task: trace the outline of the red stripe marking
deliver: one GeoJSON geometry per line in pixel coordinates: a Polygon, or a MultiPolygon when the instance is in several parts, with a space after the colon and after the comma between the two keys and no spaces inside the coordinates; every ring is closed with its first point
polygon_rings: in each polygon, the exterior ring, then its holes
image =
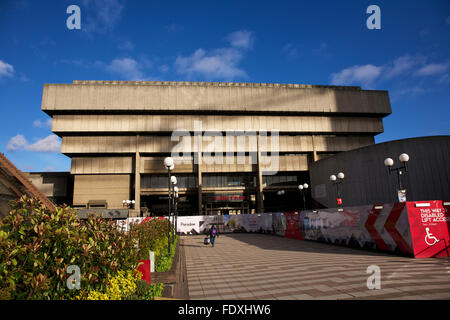
{"type": "Polygon", "coordinates": [[[378,249],[385,251],[390,251],[387,245],[378,233],[374,226],[375,223],[381,211],[381,209],[375,209],[375,204],[369,214],[365,224],[365,227],[375,242],[378,249]]]}
{"type": "Polygon", "coordinates": [[[401,252],[408,253],[412,253],[413,251],[396,228],[396,224],[405,206],[405,203],[395,203],[386,222],[384,226],[394,241],[397,245],[401,252]]]}

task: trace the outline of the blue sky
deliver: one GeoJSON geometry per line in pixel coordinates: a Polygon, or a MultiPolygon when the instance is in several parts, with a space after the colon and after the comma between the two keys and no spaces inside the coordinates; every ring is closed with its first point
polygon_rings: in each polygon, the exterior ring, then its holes
{"type": "Polygon", "coordinates": [[[56,0],[52,1],[2,0],[0,6],[0,95],[1,120],[0,150],[23,171],[70,171],[70,160],[59,152],[60,140],[51,133],[47,115],[40,110],[44,83],[69,83],[75,80],[130,80],[215,81],[355,85],[368,89],[389,90],[393,114],[384,119],[385,132],[376,137],[376,142],[421,136],[450,134],[450,0],[399,1],[325,0],[305,1],[188,1],[56,0]],[[66,25],[68,6],[75,4],[81,8],[81,30],[69,30],[66,25]],[[366,25],[368,5],[378,5],[381,10],[381,30],[369,30],[366,25]]]}

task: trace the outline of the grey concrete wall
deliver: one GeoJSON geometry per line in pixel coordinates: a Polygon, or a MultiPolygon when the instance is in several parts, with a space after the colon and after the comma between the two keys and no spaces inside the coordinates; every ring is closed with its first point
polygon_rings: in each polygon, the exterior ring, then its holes
{"type": "Polygon", "coordinates": [[[410,157],[408,164],[408,172],[402,176],[404,186],[407,191],[407,200],[411,201],[430,200],[450,200],[450,136],[435,136],[406,139],[388,142],[340,153],[330,157],[311,164],[310,170],[313,198],[326,207],[336,207],[336,189],[329,180],[329,176],[341,172],[346,175],[341,186],[343,202],[345,206],[361,205],[365,204],[398,202],[397,191],[398,182],[396,173],[389,174],[384,164],[384,159],[389,157],[394,160],[394,168],[401,164],[398,158],[400,154],[407,153],[410,157]]]}
{"type": "Polygon", "coordinates": [[[74,110],[116,110],[179,111],[183,110],[202,111],[272,112],[288,111],[292,112],[349,113],[388,115],[391,111],[388,91],[362,90],[358,87],[319,86],[294,84],[236,83],[196,82],[123,81],[74,81],[74,84],[45,84],[42,99],[42,109],[52,115],[55,111],[74,110]]]}

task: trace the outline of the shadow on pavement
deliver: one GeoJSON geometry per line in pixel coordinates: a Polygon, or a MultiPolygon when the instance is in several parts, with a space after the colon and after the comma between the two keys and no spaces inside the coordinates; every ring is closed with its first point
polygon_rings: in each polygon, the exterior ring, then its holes
{"type": "MultiPolygon", "coordinates": [[[[228,237],[235,240],[247,243],[249,245],[253,245],[265,250],[282,250],[328,254],[339,254],[365,256],[378,256],[412,258],[404,254],[383,252],[358,248],[347,247],[340,245],[304,240],[292,239],[270,234],[250,233],[228,233],[226,234],[222,234],[221,237],[228,237]]],[[[218,241],[219,244],[220,239],[218,241]]]]}

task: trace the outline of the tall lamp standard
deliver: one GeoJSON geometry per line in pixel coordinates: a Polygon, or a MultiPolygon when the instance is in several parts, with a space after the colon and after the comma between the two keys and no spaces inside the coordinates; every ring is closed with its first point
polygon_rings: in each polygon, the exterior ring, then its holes
{"type": "Polygon", "coordinates": [[[174,168],[174,162],[173,158],[167,156],[164,160],[164,164],[168,171],[168,233],[168,254],[170,255],[171,250],[170,231],[170,226],[171,206],[171,172],[174,168]]]}
{"type": "Polygon", "coordinates": [[[305,193],[306,195],[306,190],[308,189],[309,185],[306,183],[302,184],[304,185],[299,185],[298,187],[301,192],[303,196],[303,210],[306,210],[306,198],[305,193]]]}
{"type": "Polygon", "coordinates": [[[177,228],[178,212],[177,208],[178,204],[178,198],[179,194],[178,193],[179,189],[176,185],[174,188],[174,199],[175,217],[175,234],[177,234],[177,228]]]}
{"type": "Polygon", "coordinates": [[[394,160],[391,158],[387,158],[384,160],[384,164],[387,168],[390,175],[393,172],[397,172],[398,182],[398,196],[399,202],[406,202],[406,191],[404,188],[401,177],[402,176],[404,172],[408,172],[407,167],[407,163],[410,159],[408,154],[404,153],[402,153],[399,157],[399,159],[402,164],[402,165],[396,168],[391,168],[394,164],[394,160]]]}
{"type": "Polygon", "coordinates": [[[337,176],[333,174],[333,175],[330,176],[330,181],[334,184],[336,185],[337,195],[336,201],[339,208],[340,210],[342,206],[342,201],[341,194],[339,186],[342,184],[344,177],[344,173],[340,172],[337,175],[337,176]]]}
{"type": "Polygon", "coordinates": [[[280,190],[277,192],[278,196],[281,196],[285,194],[285,191],[284,190],[280,190]]]}
{"type": "MultiPolygon", "coordinates": [[[[175,202],[175,190],[177,182],[177,180],[176,176],[171,176],[171,185],[172,189],[171,196],[172,204],[171,202],[172,208],[172,212],[170,213],[174,213],[172,215],[171,221],[172,219],[172,225],[174,225],[174,222],[173,224],[175,217],[174,218],[175,202]]],[[[172,243],[174,243],[174,230],[172,230],[172,243]]]]}

